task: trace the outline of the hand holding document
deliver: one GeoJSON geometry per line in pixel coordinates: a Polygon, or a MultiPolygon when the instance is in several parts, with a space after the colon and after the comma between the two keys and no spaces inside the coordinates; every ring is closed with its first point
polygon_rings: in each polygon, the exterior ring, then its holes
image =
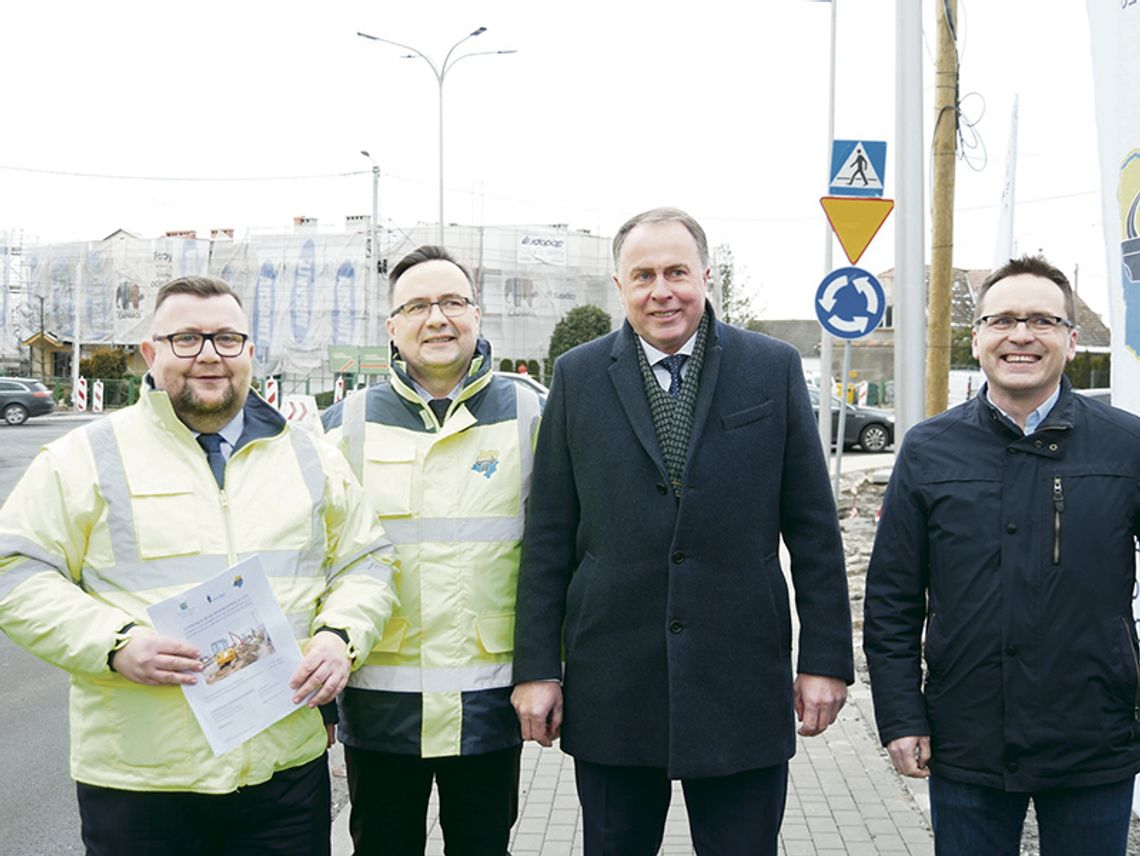
{"type": "Polygon", "coordinates": [[[308,707],[315,707],[334,700],[347,683],[351,667],[347,643],[336,634],[327,632],[317,632],[309,643],[302,661],[289,686],[297,690],[292,699],[297,704],[308,698],[308,707]]]}
{"type": "Polygon", "coordinates": [[[310,691],[299,695],[290,684],[303,660],[293,633],[273,593],[258,556],[254,555],[236,564],[214,578],[148,608],[148,612],[157,633],[183,640],[199,650],[202,667],[195,683],[180,687],[216,756],[223,754],[301,707],[310,691]]]}

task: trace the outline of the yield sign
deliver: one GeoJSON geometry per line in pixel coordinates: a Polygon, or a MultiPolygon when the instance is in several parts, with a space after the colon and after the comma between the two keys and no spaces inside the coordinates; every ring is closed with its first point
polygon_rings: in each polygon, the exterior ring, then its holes
{"type": "Polygon", "coordinates": [[[856,264],[893,209],[894,203],[891,199],[844,197],[829,197],[821,197],[821,203],[830,224],[851,264],[856,264]]]}

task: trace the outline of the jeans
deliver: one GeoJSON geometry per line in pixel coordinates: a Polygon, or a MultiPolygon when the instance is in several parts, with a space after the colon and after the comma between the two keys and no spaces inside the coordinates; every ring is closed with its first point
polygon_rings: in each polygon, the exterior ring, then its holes
{"type": "Polygon", "coordinates": [[[1032,793],[1015,793],[951,780],[934,774],[929,781],[936,856],[1018,856],[1023,823],[1029,800],[1033,799],[1039,828],[1041,856],[1071,856],[1075,854],[1096,854],[1100,856],[1124,856],[1127,844],[1134,779],[1096,786],[1045,789],[1032,793]]]}

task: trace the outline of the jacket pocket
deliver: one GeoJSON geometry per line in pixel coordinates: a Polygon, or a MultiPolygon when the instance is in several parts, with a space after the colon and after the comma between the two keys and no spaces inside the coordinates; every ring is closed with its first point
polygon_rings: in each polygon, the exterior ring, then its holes
{"type": "Polygon", "coordinates": [[[776,622],[778,651],[781,656],[787,656],[791,653],[792,633],[788,591],[777,552],[764,558],[765,578],[776,622]]]}
{"type": "Polygon", "coordinates": [[[933,611],[928,615],[923,642],[923,652],[927,670],[927,677],[937,674],[944,648],[944,638],[941,632],[941,624],[939,614],[933,611]]]}
{"type": "Polygon", "coordinates": [[[1140,657],[1138,657],[1137,646],[1133,639],[1133,627],[1132,620],[1128,617],[1122,615],[1119,619],[1120,625],[1120,636],[1124,649],[1121,655],[1126,684],[1132,686],[1131,699],[1133,706],[1133,717],[1134,721],[1140,721],[1140,657]]]}
{"type": "Polygon", "coordinates": [[[566,600],[564,630],[564,640],[567,650],[573,646],[581,629],[582,621],[592,619],[588,611],[589,593],[597,568],[597,563],[593,556],[587,552],[572,576],[566,591],[566,600]]]}
{"type": "Polygon", "coordinates": [[[171,686],[156,687],[139,685],[128,681],[111,679],[99,682],[102,693],[102,710],[98,715],[109,728],[108,733],[116,743],[112,754],[127,768],[149,768],[162,770],[165,775],[172,772],[185,775],[191,769],[192,755],[188,735],[201,732],[191,716],[190,709],[179,688],[171,686]]]}
{"type": "Polygon", "coordinates": [[[385,625],[383,635],[374,648],[375,651],[387,653],[397,653],[401,648],[409,626],[409,620],[405,617],[396,617],[389,620],[385,625]]]}
{"type": "Polygon", "coordinates": [[[756,421],[770,417],[774,411],[775,407],[773,402],[769,400],[762,403],[722,417],[722,427],[726,430],[731,430],[756,421]]]}
{"type": "Polygon", "coordinates": [[[202,549],[198,531],[200,512],[191,484],[167,477],[158,477],[152,482],[135,478],[130,484],[131,504],[135,533],[141,559],[151,559],[196,554],[202,549]]]}
{"type": "Polygon", "coordinates": [[[513,652],[514,636],[515,614],[511,612],[502,614],[476,617],[475,622],[479,642],[483,650],[489,654],[500,654],[513,652]]]}
{"type": "Polygon", "coordinates": [[[412,515],[412,489],[416,455],[415,444],[387,436],[383,442],[373,441],[366,442],[364,450],[364,465],[363,478],[365,490],[379,518],[406,517],[412,515]]]}

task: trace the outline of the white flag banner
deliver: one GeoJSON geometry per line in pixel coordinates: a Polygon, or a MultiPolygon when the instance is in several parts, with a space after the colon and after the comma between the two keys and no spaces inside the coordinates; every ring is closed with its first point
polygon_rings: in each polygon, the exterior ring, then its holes
{"type": "Polygon", "coordinates": [[[1140,50],[1140,4],[1134,0],[1087,0],[1095,89],[1095,98],[1102,185],[1103,216],[1106,235],[1110,326],[1112,333],[1112,404],[1140,414],[1140,50]]]}
{"type": "Polygon", "coordinates": [[[1018,111],[1019,97],[1015,96],[1011,119],[1005,179],[1001,199],[1001,207],[998,225],[998,235],[993,266],[995,270],[1001,267],[1014,257],[1014,221],[1016,178],[1018,111]]]}
{"type": "MultiPolygon", "coordinates": [[[[1140,53],[1135,49],[1140,42],[1140,4],[1135,0],[1087,0],[1095,89],[1095,99],[1102,186],[1103,218],[1106,236],[1110,321],[1112,336],[1112,403],[1120,407],[1140,414],[1140,209],[1140,53]]],[[[1133,589],[1133,615],[1140,629],[1140,552],[1137,556],[1138,580],[1133,589]]],[[[1140,786],[1133,795],[1133,812],[1140,815],[1140,786]]]]}

